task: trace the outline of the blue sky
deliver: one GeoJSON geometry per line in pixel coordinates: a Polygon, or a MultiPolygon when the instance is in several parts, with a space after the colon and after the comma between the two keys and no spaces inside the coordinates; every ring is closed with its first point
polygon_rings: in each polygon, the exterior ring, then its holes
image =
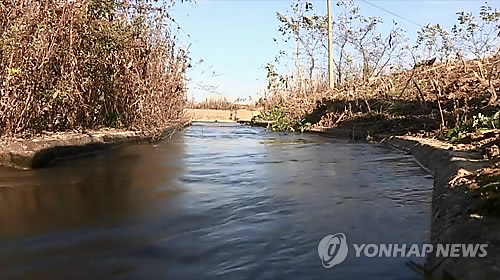
{"type": "MultiPolygon", "coordinates": [[[[188,77],[193,81],[189,83],[188,96],[200,100],[214,95],[199,87],[203,84],[205,88],[216,87],[218,93],[222,94],[230,100],[240,97],[257,96],[266,86],[264,65],[268,62],[272,62],[280,49],[272,38],[279,38],[276,11],[286,12],[295,0],[198,0],[197,4],[189,3],[178,3],[171,12],[176,21],[182,29],[179,33],[179,37],[185,46],[190,46],[189,51],[194,63],[203,58],[202,64],[193,63],[195,67],[188,71],[188,77]]],[[[441,0],[367,0],[367,1],[419,24],[438,23],[448,28],[452,26],[456,18],[455,13],[462,10],[476,12],[485,1],[479,0],[461,1],[441,0]]],[[[387,12],[372,6],[362,1],[355,1],[361,9],[361,14],[378,16],[383,19],[388,30],[393,19],[397,21],[411,39],[415,38],[419,26],[396,17],[387,12]]],[[[326,0],[312,0],[315,11],[319,14],[326,14],[326,0]]],[[[500,0],[488,1],[493,8],[500,8],[500,0]]],[[[332,5],[334,14],[336,5],[332,5]]]]}

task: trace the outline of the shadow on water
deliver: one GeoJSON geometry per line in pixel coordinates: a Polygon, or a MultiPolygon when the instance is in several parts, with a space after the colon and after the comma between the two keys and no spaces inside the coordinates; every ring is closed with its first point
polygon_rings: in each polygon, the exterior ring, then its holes
{"type": "Polygon", "coordinates": [[[110,151],[92,158],[83,158],[72,161],[61,162],[49,168],[27,172],[8,169],[0,169],[0,236],[13,237],[24,233],[29,234],[54,230],[70,229],[76,226],[104,223],[119,218],[126,219],[131,213],[135,213],[148,206],[151,198],[159,198],[172,195],[180,191],[171,182],[178,173],[182,172],[182,154],[183,144],[177,142],[167,143],[163,142],[157,145],[144,145],[130,146],[110,151]],[[168,153],[168,158],[164,157],[161,153],[168,153]]]}
{"type": "Polygon", "coordinates": [[[22,172],[5,169],[0,170],[0,279],[275,279],[279,278],[306,279],[420,279],[405,266],[406,258],[355,258],[352,251],[344,263],[331,269],[323,268],[317,254],[317,244],[325,235],[343,232],[351,243],[422,243],[428,241],[430,225],[430,202],[432,182],[411,158],[373,145],[345,143],[316,135],[276,133],[267,132],[262,129],[231,124],[196,124],[170,139],[154,145],[133,145],[110,151],[98,156],[60,163],[50,168],[31,172],[22,172]]]}
{"type": "MultiPolygon", "coordinates": [[[[74,271],[82,270],[86,262],[93,257],[100,258],[108,249],[120,252],[125,248],[138,246],[132,237],[140,235],[133,232],[136,225],[142,234],[141,222],[153,217],[154,209],[159,209],[162,201],[182,193],[182,189],[175,180],[183,171],[183,136],[179,134],[169,142],[164,142],[154,145],[134,145],[108,151],[97,156],[58,163],[49,168],[25,172],[5,168],[0,170],[0,279],[66,279],[89,279],[91,271],[83,269],[82,275],[74,275],[74,271]]],[[[137,243],[149,242],[146,237],[137,243]]]]}

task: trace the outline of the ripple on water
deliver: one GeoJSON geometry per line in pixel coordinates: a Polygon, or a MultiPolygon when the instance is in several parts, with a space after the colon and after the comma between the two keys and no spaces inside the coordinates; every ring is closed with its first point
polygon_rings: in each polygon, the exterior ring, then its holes
{"type": "Polygon", "coordinates": [[[135,145],[93,157],[81,159],[36,172],[20,173],[0,170],[0,190],[0,270],[7,279],[278,279],[393,279],[420,279],[405,264],[406,259],[356,258],[351,253],[345,262],[330,270],[323,268],[317,254],[317,244],[325,235],[343,232],[351,243],[421,243],[429,240],[432,181],[410,157],[372,145],[353,143],[349,144],[317,135],[273,133],[263,129],[232,124],[195,124],[166,141],[151,145],[135,145]]]}

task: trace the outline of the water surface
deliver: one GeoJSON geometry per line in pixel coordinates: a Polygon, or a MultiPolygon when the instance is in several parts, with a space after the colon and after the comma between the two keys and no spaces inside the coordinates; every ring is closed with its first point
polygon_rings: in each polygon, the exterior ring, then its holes
{"type": "Polygon", "coordinates": [[[155,144],[129,146],[90,157],[56,164],[50,168],[28,172],[0,169],[0,279],[345,279],[421,279],[405,265],[406,258],[355,258],[353,249],[344,262],[330,269],[323,268],[317,253],[317,244],[326,235],[341,232],[346,234],[349,243],[426,243],[429,239],[432,180],[410,157],[375,145],[346,143],[317,135],[276,133],[267,132],[263,129],[233,124],[195,124],[166,141],[155,144]]]}

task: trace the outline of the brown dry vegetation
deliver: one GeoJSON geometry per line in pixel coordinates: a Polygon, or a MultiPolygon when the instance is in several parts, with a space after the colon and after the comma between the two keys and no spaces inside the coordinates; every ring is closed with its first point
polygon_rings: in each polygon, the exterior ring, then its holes
{"type": "Polygon", "coordinates": [[[487,59],[446,63],[433,66],[419,67],[409,70],[365,80],[361,79],[340,85],[331,90],[316,90],[303,94],[276,94],[267,99],[266,108],[280,108],[292,128],[308,123],[318,128],[339,127],[362,130],[367,133],[402,134],[411,133],[438,132],[448,128],[463,124],[479,113],[490,115],[498,110],[496,93],[500,91],[500,75],[497,69],[500,60],[498,56],[487,59]]]}
{"type": "Polygon", "coordinates": [[[0,7],[0,135],[28,135],[48,130],[53,131],[107,127],[121,127],[133,129],[159,127],[180,118],[185,101],[184,73],[186,57],[184,52],[176,47],[173,39],[165,25],[169,21],[164,16],[170,2],[154,6],[143,1],[86,0],[61,1],[2,0],[0,7]]]}
{"type": "Polygon", "coordinates": [[[240,109],[240,105],[234,103],[229,101],[224,98],[206,98],[206,99],[200,102],[196,102],[192,99],[189,103],[188,101],[187,107],[190,109],[203,109],[224,110],[235,110],[240,109]]]}
{"type": "MultiPolygon", "coordinates": [[[[222,97],[217,98],[211,97],[204,100],[200,102],[196,102],[195,100],[191,100],[187,102],[186,107],[190,109],[201,109],[224,110],[237,110],[242,109],[255,110],[258,108],[253,104],[236,104],[238,103],[228,101],[226,98],[222,97]]],[[[238,102],[238,100],[235,101],[238,102]]]]}
{"type": "Polygon", "coordinates": [[[267,64],[268,93],[261,103],[266,109],[262,115],[263,119],[276,121],[274,128],[280,130],[303,129],[312,126],[319,128],[341,127],[360,131],[367,134],[397,134],[433,132],[436,136],[445,136],[446,131],[465,124],[480,113],[489,116],[498,111],[497,94],[500,90],[500,44],[500,13],[486,3],[481,6],[479,15],[465,12],[457,12],[457,24],[450,30],[445,30],[438,24],[425,26],[418,33],[418,37],[414,46],[410,46],[401,29],[395,24],[388,37],[376,30],[382,18],[362,15],[353,0],[338,0],[339,12],[335,17],[333,30],[336,39],[334,63],[336,76],[336,85],[332,90],[327,89],[324,71],[316,66],[325,60],[325,16],[314,14],[311,3],[297,1],[289,15],[277,13],[284,42],[295,39],[297,46],[294,53],[297,69],[292,73],[278,74],[274,64],[267,64]]]}
{"type": "Polygon", "coordinates": [[[470,120],[479,113],[491,115],[498,111],[497,94],[500,90],[500,75],[496,68],[500,62],[500,56],[482,60],[460,61],[453,63],[445,63],[434,66],[420,67],[390,75],[382,76],[365,81],[352,82],[325,93],[324,97],[318,100],[314,108],[305,114],[305,120],[321,127],[356,127],[369,133],[405,134],[410,133],[438,132],[438,136],[444,136],[445,129],[456,127],[470,120]]]}

